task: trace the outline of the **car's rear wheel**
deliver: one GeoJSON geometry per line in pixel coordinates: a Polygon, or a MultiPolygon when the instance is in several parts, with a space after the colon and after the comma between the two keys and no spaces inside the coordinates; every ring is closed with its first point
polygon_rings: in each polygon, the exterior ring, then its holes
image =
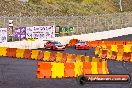
{"type": "Polygon", "coordinates": [[[51,49],[51,47],[45,47],[45,49],[51,49]]]}
{"type": "Polygon", "coordinates": [[[44,49],[46,49],[46,45],[44,45],[44,49]]]}
{"type": "Polygon", "coordinates": [[[49,49],[53,49],[53,46],[52,46],[50,47],[49,48],[49,49]]]}

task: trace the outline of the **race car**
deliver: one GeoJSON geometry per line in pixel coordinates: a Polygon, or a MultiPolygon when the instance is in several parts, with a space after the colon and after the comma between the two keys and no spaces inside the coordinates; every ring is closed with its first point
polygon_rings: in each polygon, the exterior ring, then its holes
{"type": "Polygon", "coordinates": [[[85,49],[89,49],[89,44],[88,46],[87,42],[83,41],[79,41],[76,45],[75,43],[75,49],[79,49],[80,50],[85,49]]]}
{"type": "Polygon", "coordinates": [[[46,49],[57,50],[65,50],[66,46],[61,44],[60,42],[56,41],[47,41],[44,45],[45,50],[46,49]]]}

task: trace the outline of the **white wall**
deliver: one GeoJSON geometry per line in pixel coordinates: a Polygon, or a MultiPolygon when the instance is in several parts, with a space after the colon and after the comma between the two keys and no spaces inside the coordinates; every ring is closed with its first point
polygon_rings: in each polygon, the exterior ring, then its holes
{"type": "Polygon", "coordinates": [[[77,35],[69,36],[57,37],[49,39],[39,39],[33,42],[22,41],[12,42],[11,42],[0,44],[0,46],[8,47],[13,48],[19,48],[28,49],[32,49],[43,48],[44,44],[44,41],[42,40],[55,40],[61,42],[63,44],[68,44],[71,39],[77,39],[87,41],[91,41],[105,39],[116,37],[124,35],[132,34],[132,27],[127,27],[129,28],[125,28],[113,30],[100,32],[85,34],[77,35]]]}

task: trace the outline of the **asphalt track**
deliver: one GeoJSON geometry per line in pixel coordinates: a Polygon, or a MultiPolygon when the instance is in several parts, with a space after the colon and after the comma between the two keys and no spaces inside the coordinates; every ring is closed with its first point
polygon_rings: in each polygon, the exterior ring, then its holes
{"type": "MultiPolygon", "coordinates": [[[[4,57],[0,57],[0,88],[132,88],[132,84],[131,83],[129,84],[87,84],[83,86],[78,85],[75,78],[59,79],[37,79],[36,76],[36,71],[37,65],[36,65],[38,61],[32,60],[19,59],[4,57]]],[[[131,66],[132,68],[132,63],[125,62],[127,63],[115,61],[109,60],[108,63],[108,68],[110,72],[110,73],[115,74],[130,74],[132,78],[132,71],[131,66]]],[[[94,49],[86,50],[76,50],[72,47],[71,47],[67,49],[64,52],[78,54],[88,55],[93,56],[94,54],[94,49]]],[[[109,39],[110,40],[132,40],[132,35],[128,35],[126,36],[122,36],[117,38],[109,39]]]]}

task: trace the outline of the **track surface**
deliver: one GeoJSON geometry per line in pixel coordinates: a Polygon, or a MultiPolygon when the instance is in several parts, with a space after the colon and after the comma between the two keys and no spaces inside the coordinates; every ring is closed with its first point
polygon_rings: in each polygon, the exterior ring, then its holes
{"type": "MultiPolygon", "coordinates": [[[[4,57],[0,57],[0,88],[132,88],[132,84],[131,83],[129,84],[87,84],[83,86],[79,86],[76,82],[76,80],[75,78],[61,79],[37,79],[36,77],[36,73],[37,63],[38,61],[31,60],[27,60],[21,59],[22,60],[12,58],[4,57]]],[[[132,71],[131,66],[132,68],[132,63],[126,63],[115,61],[108,60],[108,67],[109,71],[113,74],[130,74],[132,78],[132,71]]],[[[64,52],[71,53],[87,55],[93,56],[93,53],[94,49],[90,49],[89,51],[85,50],[81,50],[81,51],[73,49],[74,48],[69,48],[64,51],[64,52]]],[[[127,35],[129,36],[125,36],[111,39],[109,40],[132,40],[132,35],[127,35]]]]}

